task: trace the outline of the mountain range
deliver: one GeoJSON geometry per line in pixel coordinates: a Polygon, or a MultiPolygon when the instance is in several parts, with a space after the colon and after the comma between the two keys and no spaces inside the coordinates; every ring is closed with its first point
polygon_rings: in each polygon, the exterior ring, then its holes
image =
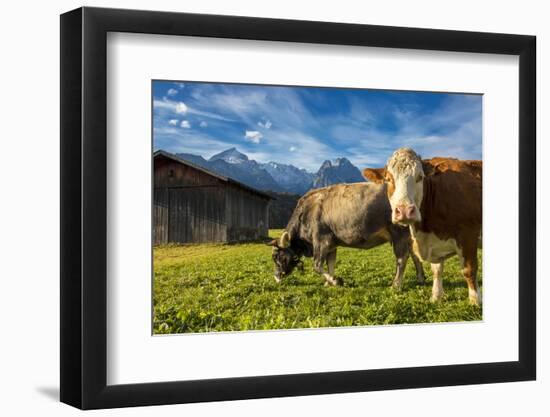
{"type": "Polygon", "coordinates": [[[314,178],[312,185],[312,188],[319,188],[338,183],[345,183],[362,182],[364,180],[359,169],[352,164],[347,158],[338,158],[333,161],[328,160],[324,161],[314,178]]]}
{"type": "Polygon", "coordinates": [[[333,161],[325,160],[316,173],[312,173],[289,164],[284,164],[277,162],[259,163],[233,147],[214,155],[207,160],[201,156],[187,153],[177,153],[178,157],[217,173],[234,179],[259,190],[279,192],[284,192],[301,195],[313,188],[318,188],[338,183],[347,182],[347,183],[364,181],[359,169],[346,158],[338,158],[333,161]]]}

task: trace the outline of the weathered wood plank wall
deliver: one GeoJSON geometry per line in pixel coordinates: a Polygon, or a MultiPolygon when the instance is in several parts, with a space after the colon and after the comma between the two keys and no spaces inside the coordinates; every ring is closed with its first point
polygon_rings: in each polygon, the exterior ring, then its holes
{"type": "Polygon", "coordinates": [[[259,239],[268,235],[268,208],[269,200],[251,191],[192,167],[164,157],[155,158],[154,184],[153,226],[154,244],[179,243],[228,242],[244,241],[259,239]]]}
{"type": "Polygon", "coordinates": [[[153,219],[153,240],[155,245],[168,243],[169,205],[169,196],[168,189],[164,188],[154,188],[153,219]]]}

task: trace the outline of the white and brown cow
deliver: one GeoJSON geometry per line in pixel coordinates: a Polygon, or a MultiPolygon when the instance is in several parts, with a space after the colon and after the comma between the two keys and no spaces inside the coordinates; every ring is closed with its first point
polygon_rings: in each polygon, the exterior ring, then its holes
{"type": "Polygon", "coordinates": [[[443,294],[442,280],[443,264],[446,259],[456,254],[460,259],[463,275],[467,283],[470,303],[481,305],[481,297],[477,284],[477,251],[482,225],[482,162],[461,160],[450,158],[434,158],[424,161],[410,148],[400,148],[394,152],[384,168],[372,169],[365,169],[362,174],[368,179],[374,182],[387,184],[387,195],[391,206],[393,223],[409,226],[413,242],[412,249],[421,260],[430,262],[433,275],[432,301],[439,301],[443,294]]]}

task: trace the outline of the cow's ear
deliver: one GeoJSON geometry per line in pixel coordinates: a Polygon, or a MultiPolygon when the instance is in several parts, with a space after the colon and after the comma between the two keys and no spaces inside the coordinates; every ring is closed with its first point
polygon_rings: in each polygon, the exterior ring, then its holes
{"type": "Polygon", "coordinates": [[[278,240],[276,239],[271,240],[269,243],[266,244],[269,246],[277,247],[278,249],[278,240]]]}
{"type": "Polygon", "coordinates": [[[290,236],[288,232],[286,231],[284,231],[280,238],[279,243],[280,244],[278,244],[280,248],[288,248],[290,245],[290,236]]]}
{"type": "Polygon", "coordinates": [[[469,160],[464,162],[467,164],[471,171],[472,175],[473,175],[477,178],[481,179],[482,177],[482,161],[480,160],[469,160]]]}
{"type": "Polygon", "coordinates": [[[429,160],[423,160],[422,163],[422,167],[425,176],[430,176],[434,175],[438,172],[439,172],[438,168],[438,164],[433,162],[429,160]]]}
{"type": "Polygon", "coordinates": [[[372,182],[379,183],[383,183],[384,181],[386,167],[383,168],[366,168],[363,170],[363,174],[364,178],[372,182]]]}

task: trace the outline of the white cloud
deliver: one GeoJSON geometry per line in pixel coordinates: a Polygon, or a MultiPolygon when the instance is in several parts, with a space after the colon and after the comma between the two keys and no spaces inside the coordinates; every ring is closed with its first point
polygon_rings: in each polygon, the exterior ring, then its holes
{"type": "Polygon", "coordinates": [[[233,146],[240,146],[239,143],[224,140],[220,140],[207,134],[207,130],[184,129],[165,126],[163,127],[154,127],[155,143],[155,149],[163,149],[169,152],[177,153],[180,152],[190,153],[207,157],[213,155],[233,146]]]}
{"type": "Polygon", "coordinates": [[[203,111],[198,110],[193,108],[188,108],[188,112],[195,115],[205,117],[211,118],[217,120],[225,121],[230,122],[234,122],[235,120],[214,113],[203,111]]]}
{"type": "Polygon", "coordinates": [[[243,94],[236,94],[231,90],[225,92],[213,94],[209,96],[209,105],[223,112],[231,112],[242,117],[246,115],[254,114],[266,105],[267,92],[260,89],[256,89],[243,94]]]}
{"type": "Polygon", "coordinates": [[[156,109],[174,110],[174,102],[172,102],[166,99],[161,100],[155,99],[153,102],[153,107],[156,109]]]}
{"type": "Polygon", "coordinates": [[[270,120],[266,120],[265,122],[260,121],[257,123],[258,125],[259,126],[266,129],[270,129],[272,125],[272,122],[270,120]]]}
{"type": "Polygon", "coordinates": [[[293,88],[268,89],[251,87],[240,90],[232,87],[203,86],[198,90],[194,85],[186,87],[191,94],[185,100],[186,114],[178,114],[176,110],[179,100],[154,99],[155,114],[167,129],[178,126],[168,126],[167,121],[175,117],[180,122],[184,117],[193,120],[197,128],[208,121],[208,127],[221,125],[218,121],[238,121],[249,129],[243,132],[238,126],[224,125],[227,130],[227,138],[209,137],[210,129],[177,128],[178,133],[167,133],[159,137],[155,136],[155,144],[160,143],[169,149],[205,155],[216,153],[231,146],[239,146],[241,151],[261,162],[274,161],[287,163],[316,172],[323,160],[344,156],[351,160],[358,168],[383,166],[391,153],[399,146],[411,146],[424,157],[439,156],[453,156],[468,159],[475,159],[481,156],[481,101],[476,97],[449,96],[438,107],[425,109],[414,102],[391,100],[385,102],[350,100],[350,110],[330,112],[322,118],[311,112],[303,97],[293,88]]]}
{"type": "Polygon", "coordinates": [[[200,127],[205,128],[209,125],[208,124],[206,121],[201,121],[200,123],[200,127]]]}
{"type": "Polygon", "coordinates": [[[176,105],[175,109],[176,113],[180,113],[183,114],[187,113],[188,109],[187,105],[183,102],[178,102],[176,105]]]}
{"type": "Polygon", "coordinates": [[[223,121],[233,122],[234,120],[220,115],[215,113],[197,110],[198,109],[191,108],[182,102],[177,102],[169,99],[165,97],[162,100],[156,99],[153,102],[153,106],[155,110],[163,110],[170,111],[174,113],[186,114],[187,113],[223,121]]]}
{"type": "Polygon", "coordinates": [[[187,120],[183,120],[180,125],[182,128],[186,128],[187,129],[191,128],[191,124],[187,120]]]}
{"type": "Polygon", "coordinates": [[[173,126],[177,125],[178,121],[177,119],[172,119],[167,122],[171,125],[175,125],[173,126]]]}
{"type": "Polygon", "coordinates": [[[331,147],[329,143],[323,141],[317,137],[305,133],[297,129],[289,129],[285,128],[284,130],[275,130],[270,132],[269,141],[262,145],[263,152],[269,152],[272,157],[268,160],[295,165],[300,168],[304,168],[311,172],[317,172],[320,166],[325,159],[333,159],[337,156],[346,156],[337,152],[331,147]],[[290,151],[290,147],[295,147],[296,151],[290,151]],[[307,152],[298,152],[298,150],[307,150],[307,152]]]}
{"type": "Polygon", "coordinates": [[[263,137],[263,135],[258,131],[248,131],[248,129],[245,133],[245,139],[249,140],[249,141],[257,144],[260,143],[260,142],[263,137]]]}
{"type": "Polygon", "coordinates": [[[167,91],[167,95],[169,96],[173,96],[177,94],[179,92],[176,89],[172,88],[171,88],[167,91]]]}
{"type": "Polygon", "coordinates": [[[181,82],[175,82],[174,84],[180,89],[181,89],[185,88],[185,84],[181,82]]]}
{"type": "Polygon", "coordinates": [[[300,96],[295,89],[283,87],[274,88],[256,87],[249,87],[243,90],[235,87],[218,88],[214,93],[208,93],[205,103],[209,108],[223,114],[232,114],[235,118],[249,126],[255,125],[265,129],[273,125],[280,126],[289,126],[300,127],[311,121],[312,117],[300,96]],[[270,115],[269,123],[264,115],[270,115]],[[258,125],[259,120],[262,126],[258,125]]]}

